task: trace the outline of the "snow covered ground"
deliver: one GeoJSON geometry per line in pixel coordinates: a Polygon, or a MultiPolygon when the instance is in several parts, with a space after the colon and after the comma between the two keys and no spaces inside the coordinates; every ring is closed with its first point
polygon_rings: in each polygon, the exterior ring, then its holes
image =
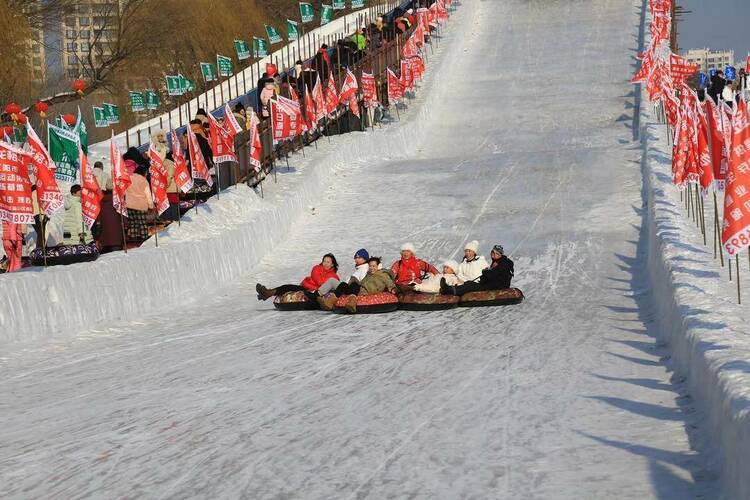
{"type": "MultiPolygon", "coordinates": [[[[627,82],[639,42],[641,2],[608,0],[527,2],[463,0],[429,65],[430,75],[399,121],[372,132],[337,138],[293,159],[291,172],[280,169],[278,185],[267,183],[264,200],[241,188],[160,240],[161,246],[103,259],[90,267],[107,285],[97,288],[93,273],[80,281],[95,312],[60,312],[59,324],[49,327],[43,308],[30,310],[43,325],[4,318],[28,335],[6,333],[0,369],[0,496],[6,498],[571,498],[720,498],[717,458],[710,443],[711,422],[689,394],[690,382],[671,374],[674,365],[659,322],[660,304],[650,286],[648,215],[643,203],[637,96],[627,82]],[[501,243],[516,261],[517,283],[528,299],[515,307],[347,317],[318,312],[281,313],[254,299],[254,283],[298,282],[323,253],[333,250],[347,273],[354,251],[363,246],[390,262],[403,241],[414,241],[421,256],[436,262],[458,255],[465,241],[477,238],[486,254],[492,244],[501,243]],[[117,284],[140,284],[138,291],[122,293],[117,284]],[[209,233],[212,219],[224,226],[209,233]],[[222,212],[237,214],[233,224],[222,212]],[[190,286],[190,274],[203,280],[190,286]],[[88,320],[96,329],[80,328],[88,320]]],[[[54,282],[57,299],[68,304],[84,265],[49,273],[20,273],[3,282],[3,293],[26,303],[34,290],[54,282]]]]}

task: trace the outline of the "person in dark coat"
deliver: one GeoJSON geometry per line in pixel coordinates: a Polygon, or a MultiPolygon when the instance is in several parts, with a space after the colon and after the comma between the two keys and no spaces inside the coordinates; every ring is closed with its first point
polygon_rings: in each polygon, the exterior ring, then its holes
{"type": "Polygon", "coordinates": [[[504,289],[510,288],[511,282],[514,275],[514,264],[512,260],[505,256],[501,245],[495,245],[492,250],[491,255],[492,262],[489,268],[482,271],[479,281],[470,281],[458,286],[450,286],[446,284],[444,277],[441,281],[441,293],[447,295],[456,295],[461,296],[467,293],[471,292],[504,289]]]}
{"type": "Polygon", "coordinates": [[[327,44],[323,44],[319,50],[316,54],[314,58],[314,67],[319,74],[323,82],[327,81],[329,73],[331,70],[331,63],[327,44]]]}
{"type": "Polygon", "coordinates": [[[722,93],[726,84],[726,81],[724,77],[723,71],[719,70],[716,74],[712,76],[710,80],[711,82],[709,87],[706,92],[717,104],[718,102],[718,98],[722,93]]]}

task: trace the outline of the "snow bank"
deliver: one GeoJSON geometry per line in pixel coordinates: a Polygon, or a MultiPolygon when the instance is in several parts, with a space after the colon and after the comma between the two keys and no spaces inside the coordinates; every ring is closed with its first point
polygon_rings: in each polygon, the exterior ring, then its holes
{"type": "MultiPolygon", "coordinates": [[[[153,239],[127,254],[119,252],[105,255],[95,262],[62,267],[30,270],[3,277],[0,292],[0,342],[18,341],[68,335],[106,323],[137,320],[141,315],[166,311],[177,304],[196,299],[196,315],[201,297],[211,293],[256,265],[286,234],[298,215],[315,203],[325,189],[335,181],[335,173],[353,163],[375,158],[404,156],[424,134],[432,104],[448,97],[449,90],[439,77],[466,44],[463,36],[453,40],[452,30],[444,28],[441,43],[427,61],[427,73],[416,98],[409,102],[409,110],[401,112],[401,120],[373,131],[352,133],[319,141],[319,151],[307,147],[307,161],[298,154],[289,160],[296,172],[285,175],[285,167],[280,167],[279,183],[265,182],[265,200],[253,190],[243,185],[232,188],[186,216],[181,227],[173,225],[160,234],[158,249],[153,239]]],[[[453,14],[461,15],[472,11],[474,7],[468,6],[453,14]]]]}
{"type": "MultiPolygon", "coordinates": [[[[669,343],[675,368],[680,374],[685,376],[693,398],[704,408],[707,416],[706,427],[713,443],[719,448],[723,483],[727,498],[750,498],[750,339],[747,313],[737,304],[735,283],[726,282],[727,270],[719,267],[718,261],[713,261],[713,246],[703,247],[702,237],[683,209],[677,191],[671,184],[671,151],[664,139],[664,125],[657,125],[649,109],[641,112],[644,184],[646,205],[647,264],[651,282],[653,301],[662,337],[669,343]]],[[[709,218],[706,222],[709,243],[713,233],[710,229],[713,221],[709,218]]],[[[740,271],[748,276],[744,253],[740,271]]]]}

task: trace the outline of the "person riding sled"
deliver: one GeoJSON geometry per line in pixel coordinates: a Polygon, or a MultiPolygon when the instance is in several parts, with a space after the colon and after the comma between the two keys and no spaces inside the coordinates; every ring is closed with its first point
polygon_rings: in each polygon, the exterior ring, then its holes
{"type": "Polygon", "coordinates": [[[348,312],[355,313],[357,309],[357,299],[359,296],[370,295],[385,292],[396,293],[397,289],[391,270],[380,268],[381,259],[377,257],[371,257],[368,261],[368,272],[359,285],[350,289],[357,289],[356,294],[349,295],[345,307],[348,312]]]}
{"type": "Polygon", "coordinates": [[[392,264],[390,269],[395,279],[396,287],[400,293],[404,293],[413,291],[413,286],[422,282],[423,273],[436,274],[440,272],[431,264],[415,256],[415,246],[411,243],[405,243],[401,248],[401,258],[392,264]]]}
{"type": "Polygon", "coordinates": [[[445,279],[446,283],[451,286],[455,286],[462,283],[456,273],[456,269],[458,269],[460,265],[454,260],[449,260],[443,263],[443,272],[440,274],[429,275],[426,279],[414,286],[414,291],[422,293],[439,294],[440,292],[441,281],[445,279]]]}
{"type": "Polygon", "coordinates": [[[504,289],[510,288],[512,278],[514,275],[514,266],[513,261],[504,255],[503,247],[500,245],[495,245],[491,252],[491,257],[492,261],[488,269],[483,270],[477,281],[470,281],[458,286],[450,286],[445,279],[441,279],[440,292],[443,294],[461,296],[469,292],[504,289]]]}
{"type": "Polygon", "coordinates": [[[338,281],[339,278],[337,274],[338,266],[335,255],[328,253],[323,256],[321,263],[314,266],[311,271],[309,276],[305,277],[300,285],[288,284],[269,289],[259,283],[256,286],[256,291],[258,295],[258,300],[266,300],[275,296],[280,296],[289,292],[303,291],[310,301],[316,301],[319,288],[327,281],[332,278],[338,281]]]}
{"type": "Polygon", "coordinates": [[[455,270],[459,280],[461,283],[473,281],[477,280],[481,275],[483,270],[487,269],[489,266],[484,256],[477,255],[479,245],[478,241],[474,240],[467,243],[464,248],[464,258],[455,270]]]}
{"type": "Polygon", "coordinates": [[[338,297],[349,294],[357,294],[359,290],[359,285],[366,275],[368,271],[368,261],[370,257],[368,251],[363,248],[357,251],[354,256],[354,270],[348,282],[344,282],[331,278],[326,281],[318,290],[318,295],[317,299],[318,303],[323,310],[333,310],[338,297]]]}

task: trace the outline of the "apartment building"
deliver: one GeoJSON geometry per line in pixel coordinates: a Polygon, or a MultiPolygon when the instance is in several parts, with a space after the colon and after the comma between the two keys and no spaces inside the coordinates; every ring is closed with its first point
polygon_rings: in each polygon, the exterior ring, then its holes
{"type": "Polygon", "coordinates": [[[712,68],[721,69],[723,70],[726,66],[730,66],[735,64],[734,50],[724,51],[713,51],[707,48],[702,49],[691,49],[682,55],[689,61],[700,65],[700,71],[705,72],[712,68]]]}
{"type": "Polygon", "coordinates": [[[110,44],[116,40],[117,34],[117,19],[119,15],[119,0],[81,0],[76,6],[74,11],[61,20],[60,31],[61,54],[62,58],[61,65],[63,77],[70,78],[77,78],[84,75],[84,66],[89,66],[89,56],[95,61],[111,55],[110,44]]]}

